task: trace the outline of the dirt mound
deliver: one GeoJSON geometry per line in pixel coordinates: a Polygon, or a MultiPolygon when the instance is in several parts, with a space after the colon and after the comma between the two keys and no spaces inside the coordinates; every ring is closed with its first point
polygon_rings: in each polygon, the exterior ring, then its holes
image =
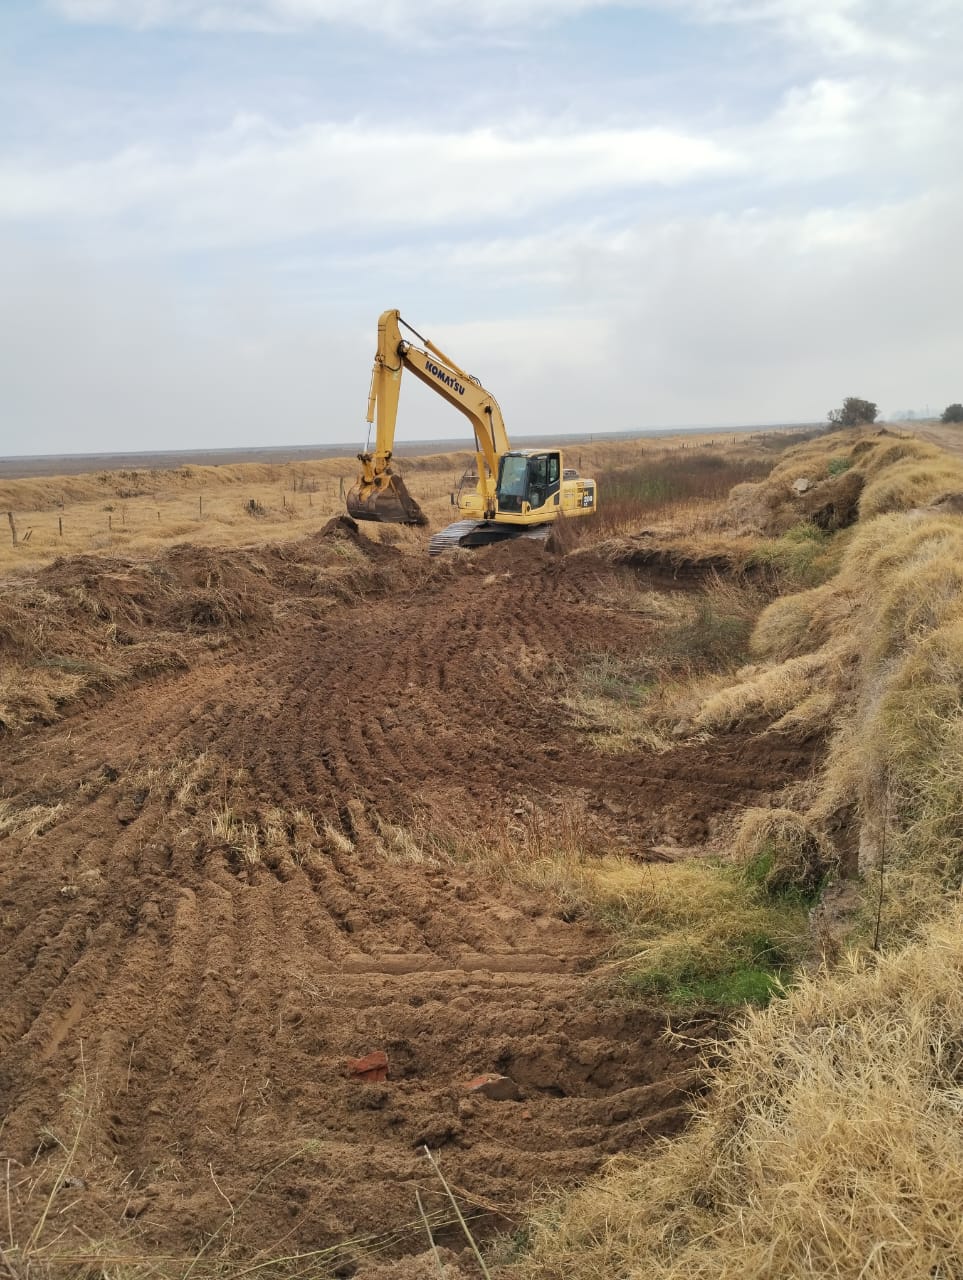
{"type": "Polygon", "coordinates": [[[59,559],[32,579],[11,579],[0,603],[0,651],[11,663],[9,671],[0,674],[0,733],[59,719],[67,707],[102,696],[112,689],[190,665],[199,651],[241,642],[282,625],[294,602],[302,613],[320,616],[342,601],[353,602],[395,590],[410,572],[419,581],[431,571],[401,557],[397,551],[359,536],[347,542],[337,534],[236,551],[179,544],[150,561],[84,556],[59,559]]]}
{"type": "Polygon", "coordinates": [[[804,750],[750,735],[611,759],[594,754],[560,709],[565,664],[601,649],[629,652],[646,643],[639,617],[598,602],[624,569],[577,555],[571,565],[533,548],[501,548],[437,568],[337,538],[313,546],[223,554],[182,547],[152,567],[78,562],[51,567],[42,589],[62,600],[77,586],[89,594],[88,617],[137,637],[178,616],[181,629],[230,628],[230,645],[193,647],[189,666],[77,710],[68,723],[0,741],[5,798],[0,809],[0,959],[6,983],[0,1018],[0,1086],[15,1228],[23,1239],[52,1191],[65,1241],[121,1235],[129,1252],[321,1251],[347,1269],[425,1250],[413,1191],[419,1187],[440,1243],[462,1249],[460,1231],[420,1148],[430,1146],[480,1233],[508,1224],[540,1185],[585,1177],[610,1153],[637,1149],[682,1125],[700,1080],[695,1049],[662,1042],[663,1017],[608,1002],[590,971],[604,939],[538,895],[486,881],[414,840],[418,821],[479,831],[536,814],[550,840],[563,803],[631,854],[664,837],[695,844],[737,806],[759,802],[809,764],[804,750]],[[501,1102],[471,1092],[470,1081],[489,1072],[510,1076],[518,1093],[501,1102]],[[347,1063],[375,1050],[388,1055],[387,1080],[351,1076],[347,1063]],[[202,598],[224,601],[225,620],[194,621],[184,612],[202,598]]]}

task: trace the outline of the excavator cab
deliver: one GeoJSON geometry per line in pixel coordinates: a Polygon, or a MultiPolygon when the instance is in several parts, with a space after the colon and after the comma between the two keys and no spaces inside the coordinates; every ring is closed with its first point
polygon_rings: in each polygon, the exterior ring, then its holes
{"type": "Polygon", "coordinates": [[[510,451],[500,456],[496,492],[498,512],[523,514],[558,505],[562,474],[561,455],[558,451],[539,452],[523,451],[510,451]]]}

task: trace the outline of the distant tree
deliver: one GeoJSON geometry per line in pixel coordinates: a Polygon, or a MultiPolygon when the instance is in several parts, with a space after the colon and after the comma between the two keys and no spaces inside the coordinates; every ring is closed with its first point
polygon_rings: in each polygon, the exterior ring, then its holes
{"type": "Polygon", "coordinates": [[[941,416],[942,423],[963,423],[963,404],[959,403],[953,403],[946,407],[941,416]]]}
{"type": "Polygon", "coordinates": [[[847,397],[840,409],[831,410],[828,415],[828,421],[834,425],[849,427],[873,423],[876,419],[878,414],[878,408],[875,403],[855,397],[847,397]]]}

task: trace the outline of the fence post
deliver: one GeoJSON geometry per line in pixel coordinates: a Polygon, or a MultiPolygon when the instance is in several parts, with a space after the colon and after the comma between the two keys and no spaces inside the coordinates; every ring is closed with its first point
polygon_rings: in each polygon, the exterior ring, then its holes
{"type": "Polygon", "coordinates": [[[62,539],[63,533],[63,522],[62,517],[58,517],[58,525],[59,535],[62,539]]]}
{"type": "Polygon", "coordinates": [[[16,546],[18,541],[17,530],[13,512],[8,510],[7,514],[11,532],[12,540],[12,545],[16,546]]]}

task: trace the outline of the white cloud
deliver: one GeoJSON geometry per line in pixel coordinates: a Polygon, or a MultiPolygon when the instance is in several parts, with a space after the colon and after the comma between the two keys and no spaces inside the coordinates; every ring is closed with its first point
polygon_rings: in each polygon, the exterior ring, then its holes
{"type": "Polygon", "coordinates": [[[520,432],[630,429],[642,425],[818,419],[848,394],[864,395],[884,405],[958,400],[959,298],[963,287],[963,261],[957,253],[957,210],[963,191],[958,186],[941,194],[863,209],[820,209],[797,215],[746,214],[693,216],[644,223],[630,231],[526,241],[527,260],[518,254],[500,275],[496,264],[500,246],[488,257],[479,246],[477,276],[496,295],[514,276],[539,275],[548,256],[556,272],[556,307],[521,316],[452,321],[422,330],[469,367],[499,398],[511,429],[520,432]]]}
{"type": "MultiPolygon", "coordinates": [[[[6,419],[17,433],[0,451],[346,439],[361,425],[376,314],[393,304],[493,388],[514,431],[606,430],[662,423],[817,416],[850,393],[889,404],[956,401],[963,260],[958,252],[958,120],[963,114],[963,90],[950,63],[963,31],[963,6],[954,0],[622,0],[619,7],[660,10],[686,23],[728,24],[727,46],[745,50],[738,70],[754,92],[727,94],[728,79],[710,72],[711,91],[680,102],[670,75],[664,111],[631,117],[631,95],[613,98],[600,86],[591,119],[524,116],[525,93],[505,97],[505,76],[479,99],[498,128],[379,124],[385,113],[372,84],[371,119],[318,119],[320,108],[285,105],[284,123],[241,114],[223,131],[176,135],[145,95],[145,112],[128,124],[134,146],[113,145],[108,130],[64,127],[55,145],[0,156],[0,373],[6,419]],[[778,87],[783,96],[764,118],[745,114],[778,87]],[[773,52],[774,40],[786,42],[769,74],[758,78],[759,58],[773,52]]],[[[420,39],[510,31],[616,5],[616,0],[427,0],[416,8],[389,0],[47,0],[75,21],[293,31],[334,21],[420,39]]],[[[419,386],[403,397],[407,435],[458,434],[461,425],[419,386]]],[[[210,121],[211,104],[193,98],[182,119],[210,121]]],[[[228,83],[231,103],[256,101],[249,84],[228,83]]],[[[156,84],[169,88],[172,72],[160,51],[156,84]]]]}
{"type": "Polygon", "coordinates": [[[940,47],[959,34],[963,20],[956,0],[421,0],[415,8],[406,0],[50,0],[71,21],[107,23],[138,28],[174,26],[213,30],[297,31],[325,23],[347,24],[416,41],[433,43],[466,31],[516,30],[558,22],[579,14],[607,9],[669,10],[691,20],[708,23],[749,24],[777,31],[791,41],[813,45],[825,55],[846,58],[913,59],[924,48],[940,47]]]}
{"type": "Polygon", "coordinates": [[[926,92],[907,85],[825,78],[789,91],[768,120],[703,136],[670,127],[550,131],[545,125],[452,132],[421,129],[386,130],[359,123],[313,122],[287,129],[256,116],[238,116],[227,130],[198,137],[180,147],[134,146],[103,159],[69,163],[0,159],[0,222],[42,223],[111,244],[112,251],[218,249],[276,243],[340,231],[397,236],[422,228],[452,229],[496,222],[513,229],[528,216],[558,212],[581,200],[598,215],[616,194],[644,204],[645,192],[703,182],[752,181],[760,193],[773,184],[802,186],[837,178],[866,190],[896,180],[943,181],[963,108],[963,91],[957,85],[926,92]]]}
{"type": "Polygon", "coordinates": [[[813,44],[827,53],[845,57],[864,56],[903,59],[912,56],[913,44],[906,21],[893,21],[896,13],[921,15],[921,11],[939,9],[942,0],[864,0],[668,0],[691,10],[704,21],[754,24],[776,28],[792,40],[813,44]]]}
{"type": "Polygon", "coordinates": [[[714,141],[663,128],[510,135],[483,128],[462,134],[409,130],[394,132],[340,124],[313,124],[283,131],[257,119],[241,118],[226,133],[203,140],[188,154],[163,154],[145,147],[128,149],[108,159],[59,167],[9,163],[0,170],[0,220],[130,220],[136,244],[148,238],[169,247],[229,246],[322,232],[335,227],[392,229],[517,217],[567,200],[654,185],[669,186],[741,168],[739,155],[714,141]]]}
{"type": "Polygon", "coordinates": [[[436,40],[456,30],[519,28],[562,19],[580,12],[612,6],[613,0],[422,0],[415,8],[405,0],[53,0],[58,10],[71,21],[112,24],[141,28],[160,26],[194,27],[204,30],[240,30],[293,31],[324,23],[343,23],[420,39],[436,40]]]}
{"type": "MultiPolygon", "coordinates": [[[[13,245],[0,261],[5,306],[0,322],[0,377],[10,431],[0,452],[261,443],[360,440],[376,318],[383,306],[400,305],[407,318],[491,387],[516,434],[630,429],[646,425],[816,418],[851,393],[889,405],[960,400],[958,298],[963,289],[956,214],[963,191],[955,190],[877,208],[814,211],[799,215],[705,215],[648,221],[621,233],[587,229],[476,244],[457,271],[458,290],[411,270],[411,256],[372,262],[354,278],[348,305],[319,296],[312,305],[287,310],[267,280],[258,284],[249,269],[228,288],[206,287],[201,316],[195,294],[134,269],[114,269],[13,245]],[[552,294],[511,308],[505,290],[514,280],[546,271],[554,272],[552,294]]],[[[401,437],[459,436],[462,421],[414,384],[403,395],[401,437]]],[[[437,245],[440,261],[455,246],[437,245]]]]}
{"type": "Polygon", "coordinates": [[[944,178],[947,155],[957,143],[959,117],[963,111],[963,90],[957,85],[929,88],[865,77],[845,80],[821,78],[810,84],[790,89],[771,118],[745,131],[741,146],[754,156],[760,176],[772,181],[813,181],[843,175],[877,186],[888,182],[893,174],[944,178]]]}

